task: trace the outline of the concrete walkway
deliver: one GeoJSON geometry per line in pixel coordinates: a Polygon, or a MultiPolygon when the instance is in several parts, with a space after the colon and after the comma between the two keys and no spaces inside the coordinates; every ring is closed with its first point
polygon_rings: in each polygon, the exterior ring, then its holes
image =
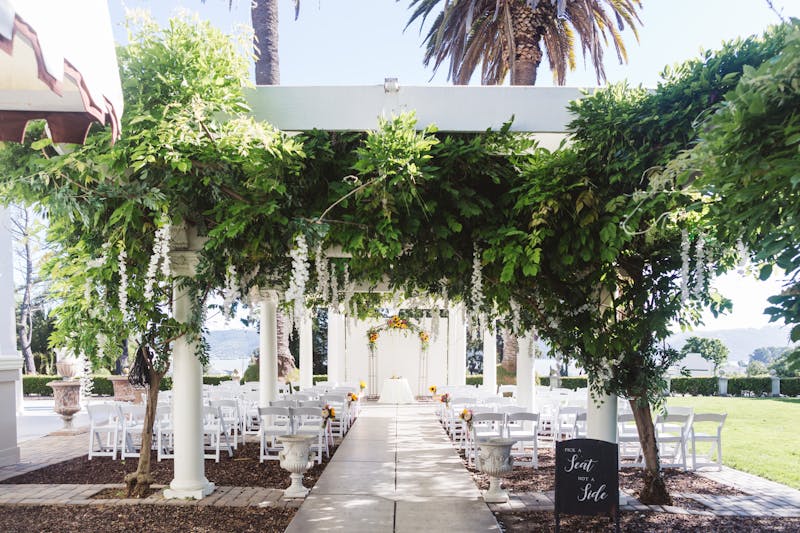
{"type": "Polygon", "coordinates": [[[367,404],[286,531],[292,533],[339,531],[372,533],[436,531],[473,532],[499,531],[499,526],[435,416],[433,404],[393,405],[367,404]]]}

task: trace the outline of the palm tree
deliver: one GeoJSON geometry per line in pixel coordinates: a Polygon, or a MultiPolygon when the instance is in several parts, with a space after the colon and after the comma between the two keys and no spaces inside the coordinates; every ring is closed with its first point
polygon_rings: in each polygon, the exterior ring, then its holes
{"type": "Polygon", "coordinates": [[[584,56],[590,58],[596,72],[598,83],[604,82],[603,49],[611,39],[620,63],[628,60],[621,33],[627,25],[638,39],[636,24],[641,22],[636,9],[641,7],[641,0],[444,0],[444,5],[439,7],[443,0],[411,0],[409,8],[413,10],[407,26],[420,19],[421,30],[428,17],[435,14],[435,18],[424,40],[426,47],[424,63],[427,67],[432,61],[435,72],[448,57],[450,64],[448,79],[457,84],[467,84],[478,66],[481,65],[481,83],[487,85],[501,84],[510,70],[512,85],[535,85],[538,67],[546,54],[556,82],[561,86],[565,83],[567,70],[575,70],[576,35],[580,40],[580,46],[584,56]]]}

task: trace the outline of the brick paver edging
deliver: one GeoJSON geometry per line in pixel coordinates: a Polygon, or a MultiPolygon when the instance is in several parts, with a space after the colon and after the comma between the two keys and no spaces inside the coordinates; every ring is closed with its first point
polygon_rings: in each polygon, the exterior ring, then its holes
{"type": "MultiPolygon", "coordinates": [[[[106,489],[124,489],[124,484],[55,484],[51,485],[35,484],[9,484],[0,486],[0,505],[136,505],[140,504],[161,505],[235,507],[259,507],[298,508],[303,500],[283,499],[283,490],[258,487],[242,487],[220,486],[210,495],[202,500],[182,499],[165,499],[160,491],[142,499],[92,498],[97,493],[106,489]]],[[[163,488],[163,485],[152,485],[157,489],[163,488]]]]}

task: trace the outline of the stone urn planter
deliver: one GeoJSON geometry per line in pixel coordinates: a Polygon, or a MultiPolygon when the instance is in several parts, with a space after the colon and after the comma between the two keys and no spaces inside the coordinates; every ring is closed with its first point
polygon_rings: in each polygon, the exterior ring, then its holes
{"type": "Polygon", "coordinates": [[[488,491],[484,495],[485,502],[490,503],[506,503],[509,499],[507,491],[501,489],[500,485],[502,476],[510,472],[513,468],[511,457],[511,448],[517,441],[513,439],[496,438],[480,444],[478,463],[479,470],[490,476],[490,486],[488,491]]]}
{"type": "Polygon", "coordinates": [[[310,446],[315,437],[311,435],[284,435],[277,438],[284,447],[279,453],[280,467],[290,472],[291,482],[291,486],[284,491],[284,498],[304,498],[309,490],[302,485],[303,474],[311,467],[310,446]]]}
{"type": "Polygon", "coordinates": [[[55,402],[54,411],[61,416],[64,423],[64,426],[61,431],[69,432],[74,431],[73,422],[73,416],[80,411],[80,381],[76,380],[53,380],[46,384],[53,389],[55,402]]]}
{"type": "Polygon", "coordinates": [[[56,367],[58,375],[66,379],[70,379],[76,376],[80,369],[80,364],[75,355],[70,352],[68,352],[66,348],[60,348],[55,350],[56,358],[56,367]]]}
{"type": "Polygon", "coordinates": [[[119,376],[112,376],[107,377],[112,383],[115,401],[123,401],[132,402],[136,404],[143,403],[142,394],[147,392],[146,391],[145,387],[132,385],[129,381],[127,375],[119,376]]]}

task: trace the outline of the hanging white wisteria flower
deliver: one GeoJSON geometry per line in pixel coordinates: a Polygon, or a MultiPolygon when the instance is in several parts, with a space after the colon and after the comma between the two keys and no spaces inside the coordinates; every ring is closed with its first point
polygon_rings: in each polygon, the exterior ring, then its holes
{"type": "Polygon", "coordinates": [[[154,289],[156,282],[156,274],[159,270],[159,264],[161,267],[161,272],[164,278],[168,278],[171,274],[170,261],[169,256],[171,232],[171,226],[168,218],[164,217],[161,221],[161,226],[156,232],[154,240],[153,249],[150,259],[145,279],[144,297],[147,299],[152,299],[154,295],[154,289]]]}
{"type": "Polygon", "coordinates": [[[744,274],[745,267],[749,264],[749,256],[750,254],[748,249],[745,245],[741,238],[738,238],[736,245],[738,260],[737,266],[740,274],[744,274]]]}
{"type": "MultiPolygon", "coordinates": [[[[94,382],[92,376],[92,366],[90,358],[82,351],[79,358],[82,368],[82,373],[80,377],[80,393],[85,403],[88,403],[89,397],[93,391],[94,382]]],[[[102,345],[98,343],[97,354],[99,359],[103,357],[103,350],[102,345]]]]}
{"type": "Polygon", "coordinates": [[[689,296],[689,285],[690,265],[689,261],[690,243],[687,230],[683,229],[681,232],[681,273],[680,277],[681,287],[681,303],[685,305],[689,296]]]}
{"type": "Polygon", "coordinates": [[[317,246],[315,253],[315,265],[317,276],[317,289],[323,305],[326,305],[329,301],[329,285],[330,273],[327,256],[325,254],[322,241],[317,246]]]}
{"type": "Polygon", "coordinates": [[[520,307],[520,306],[516,300],[512,299],[509,302],[511,313],[511,319],[512,331],[516,334],[521,333],[520,307]]]}
{"type": "Polygon", "coordinates": [[[128,297],[127,293],[128,285],[127,267],[126,263],[127,255],[124,247],[120,247],[118,258],[118,266],[120,278],[120,281],[118,293],[118,300],[119,308],[123,318],[124,319],[127,314],[127,301],[128,297]]]}
{"type": "Polygon", "coordinates": [[[473,316],[471,322],[478,332],[482,327],[483,315],[482,311],[484,304],[484,297],[482,283],[482,273],[481,254],[477,245],[474,245],[473,266],[471,280],[470,307],[470,314],[473,316]]]}
{"type": "Polygon", "coordinates": [[[236,282],[236,271],[233,265],[229,265],[226,272],[226,278],[225,287],[223,293],[223,313],[227,318],[230,314],[232,305],[239,295],[239,291],[236,282]]]}
{"type": "Polygon", "coordinates": [[[343,296],[342,305],[346,313],[349,310],[351,301],[354,294],[354,285],[350,279],[349,268],[349,264],[345,263],[344,267],[343,276],[343,296]]]}
{"type": "Polygon", "coordinates": [[[439,308],[435,308],[431,310],[432,315],[430,328],[432,341],[438,338],[440,330],[440,326],[441,314],[439,308]]]}
{"type": "Polygon", "coordinates": [[[695,282],[693,286],[693,294],[698,298],[702,296],[704,288],[705,278],[705,270],[706,266],[705,261],[704,236],[702,233],[698,235],[696,246],[695,282]]]}
{"type": "Polygon", "coordinates": [[[290,252],[290,257],[292,260],[292,271],[289,286],[286,292],[286,300],[292,304],[293,312],[292,316],[293,324],[299,324],[303,312],[305,307],[305,290],[307,282],[309,278],[309,271],[308,248],[304,234],[299,234],[295,239],[295,246],[290,252]]]}
{"type": "Polygon", "coordinates": [[[329,307],[334,308],[338,307],[340,302],[339,297],[338,276],[336,270],[335,263],[331,263],[330,276],[330,294],[329,307]]]}

